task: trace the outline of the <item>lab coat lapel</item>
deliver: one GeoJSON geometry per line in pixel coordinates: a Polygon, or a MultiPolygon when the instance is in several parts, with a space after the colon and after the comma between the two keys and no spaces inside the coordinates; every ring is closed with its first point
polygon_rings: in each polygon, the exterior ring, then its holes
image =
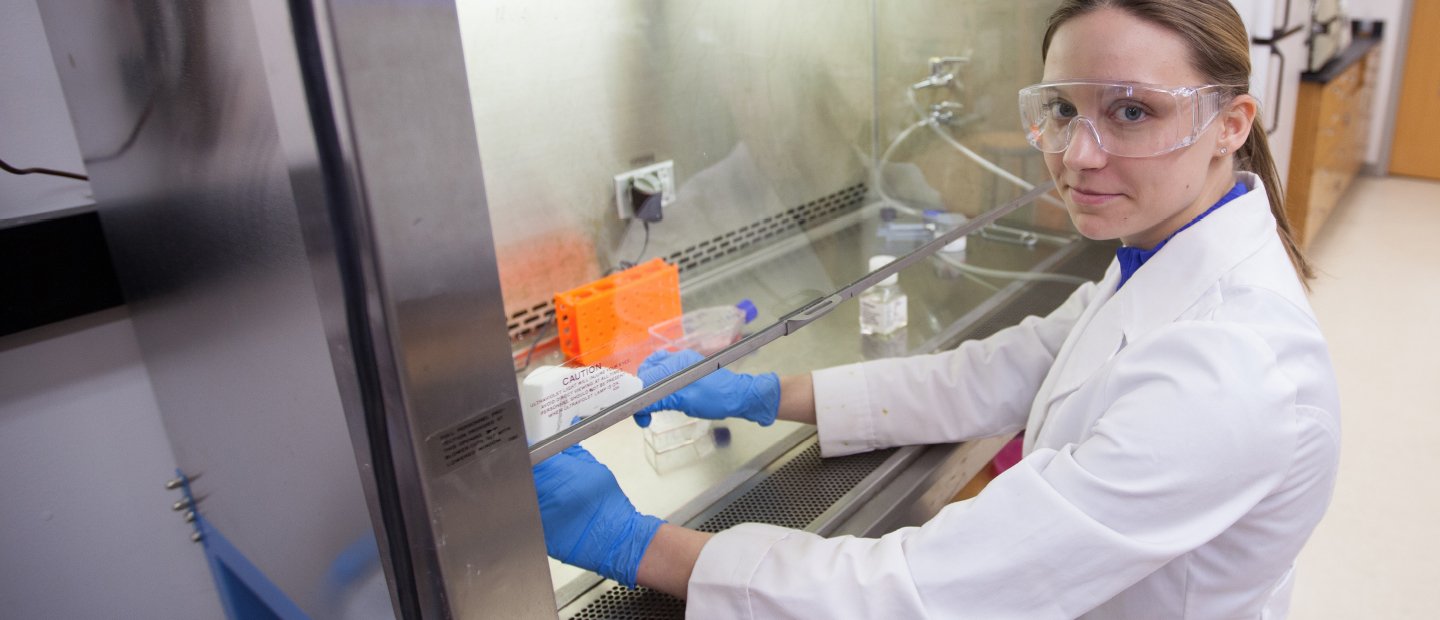
{"type": "Polygon", "coordinates": [[[1250,191],[1217,210],[1174,238],[1135,274],[1113,300],[1121,309],[1125,338],[1132,343],[1157,328],[1174,322],[1239,263],[1259,250],[1268,242],[1277,242],[1276,226],[1263,185],[1258,177],[1250,173],[1238,173],[1238,179],[1245,182],[1250,191]]]}
{"type": "Polygon", "coordinates": [[[1126,345],[1159,326],[1173,322],[1228,271],[1274,236],[1275,222],[1270,213],[1264,188],[1257,176],[1241,172],[1237,177],[1253,189],[1205,218],[1169,242],[1117,292],[1119,265],[1114,261],[1099,285],[1097,297],[1082,315],[1056,357],[1055,364],[1039,390],[1027,427],[1026,452],[1031,448],[1040,428],[1055,406],[1077,390],[1126,345]]]}
{"type": "Polygon", "coordinates": [[[1042,385],[1043,410],[1047,410],[1055,403],[1076,390],[1121,347],[1124,333],[1122,307],[1115,303],[1115,297],[1126,294],[1128,287],[1117,292],[1119,277],[1118,262],[1113,262],[1099,285],[1100,289],[1096,299],[1085,312],[1058,354],[1053,370],[1047,378],[1048,386],[1042,385]]]}
{"type": "Polygon", "coordinates": [[[1096,345],[1086,344],[1082,347],[1081,342],[1092,324],[1098,319],[1103,323],[1114,319],[1100,316],[1109,299],[1115,292],[1120,273],[1117,262],[1112,261],[1105,275],[1097,285],[1095,296],[1081,314],[1072,330],[1062,345],[1049,372],[1038,390],[1029,415],[1023,442],[1023,452],[1027,454],[1033,449],[1039,436],[1039,430],[1045,421],[1053,403],[1074,391],[1074,387],[1062,388],[1061,384],[1078,386],[1081,382],[1073,376],[1077,349],[1093,350],[1096,345]]]}

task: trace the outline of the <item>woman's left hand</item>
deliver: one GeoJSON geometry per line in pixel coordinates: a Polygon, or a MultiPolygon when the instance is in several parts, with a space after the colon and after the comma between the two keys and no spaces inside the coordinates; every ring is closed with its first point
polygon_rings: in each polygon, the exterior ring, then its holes
{"type": "MultiPolygon", "coordinates": [[[[781,397],[780,381],[775,373],[752,374],[736,373],[724,368],[719,368],[637,413],[634,417],[639,427],[649,426],[651,412],[662,410],[678,410],[692,417],[707,419],[744,418],[765,426],[772,425],[777,418],[781,397]]],[[[684,350],[674,353],[660,349],[645,359],[637,372],[647,387],[703,360],[703,356],[691,350],[684,350]]]]}

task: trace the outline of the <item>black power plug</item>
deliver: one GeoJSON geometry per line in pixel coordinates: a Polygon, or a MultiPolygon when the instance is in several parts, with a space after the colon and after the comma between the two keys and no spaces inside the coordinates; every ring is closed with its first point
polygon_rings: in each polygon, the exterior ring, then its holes
{"type": "Polygon", "coordinates": [[[658,178],[648,175],[635,178],[631,185],[630,194],[632,206],[636,217],[647,223],[659,222],[663,220],[662,202],[663,198],[663,187],[658,178]]]}

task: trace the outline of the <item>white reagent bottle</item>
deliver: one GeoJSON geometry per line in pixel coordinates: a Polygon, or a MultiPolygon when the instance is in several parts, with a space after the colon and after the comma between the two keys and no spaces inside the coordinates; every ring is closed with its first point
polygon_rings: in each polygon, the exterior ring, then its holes
{"type": "MultiPolygon", "coordinates": [[[[889,276],[860,295],[860,331],[862,335],[886,335],[905,327],[908,322],[908,304],[907,295],[899,288],[898,274],[889,276]]],[[[871,273],[894,261],[895,257],[887,255],[877,255],[870,259],[869,266],[871,273]]]]}

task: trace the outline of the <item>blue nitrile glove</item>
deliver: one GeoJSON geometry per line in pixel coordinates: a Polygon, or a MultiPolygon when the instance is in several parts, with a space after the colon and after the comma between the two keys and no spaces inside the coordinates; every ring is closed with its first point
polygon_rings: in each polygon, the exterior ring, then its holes
{"type": "MultiPolygon", "coordinates": [[[[777,419],[780,398],[780,383],[776,373],[753,375],[737,373],[721,368],[645,408],[633,417],[642,428],[649,425],[651,412],[662,410],[677,410],[696,418],[717,419],[740,417],[767,427],[777,419]]],[[[638,374],[647,387],[704,359],[700,354],[687,349],[673,354],[660,349],[645,359],[639,367],[638,374]]]]}
{"type": "Polygon", "coordinates": [[[635,587],[640,560],[664,520],[639,513],[624,494],[611,471],[580,446],[575,445],[534,466],[533,473],[542,519],[547,553],[561,562],[592,571],[630,587],[635,587]]]}

